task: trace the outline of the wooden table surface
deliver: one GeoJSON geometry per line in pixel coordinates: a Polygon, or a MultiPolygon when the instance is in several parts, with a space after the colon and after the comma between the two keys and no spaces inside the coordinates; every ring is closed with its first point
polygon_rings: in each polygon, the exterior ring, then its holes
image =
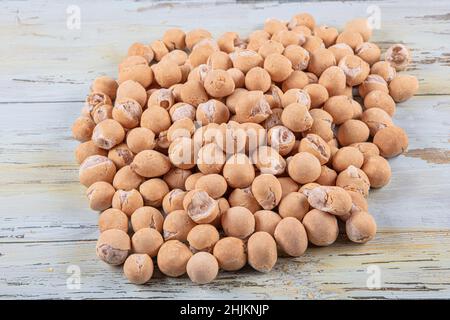
{"type": "Polygon", "coordinates": [[[1,1],[0,9],[0,298],[12,299],[23,298],[161,298],[165,299],[266,298],[310,299],[315,298],[450,298],[450,5],[448,1],[396,1],[281,3],[275,2],[253,3],[207,3],[199,1],[190,3],[107,1],[39,1],[1,1]],[[175,26],[188,30],[198,27],[208,28],[216,37],[225,31],[234,30],[244,35],[261,26],[265,18],[272,17],[287,19],[295,13],[305,11],[314,14],[318,22],[341,27],[348,19],[365,16],[368,7],[375,4],[380,8],[381,29],[375,31],[374,40],[384,49],[395,42],[402,42],[412,49],[413,63],[409,72],[420,78],[420,92],[416,97],[398,106],[394,121],[406,130],[411,141],[407,153],[390,161],[393,173],[392,181],[385,188],[371,192],[369,199],[370,209],[380,227],[376,239],[365,245],[355,245],[342,240],[327,248],[310,248],[304,256],[294,259],[280,259],[273,272],[261,274],[248,269],[238,273],[222,273],[214,283],[203,286],[195,286],[185,277],[178,279],[165,278],[158,274],[146,286],[135,286],[128,283],[119,268],[110,267],[96,259],[97,214],[88,209],[83,187],[77,182],[77,165],[72,154],[77,143],[71,139],[70,125],[79,113],[91,81],[101,74],[116,76],[116,66],[124,56],[128,45],[135,41],[149,42],[161,36],[166,28],[175,26]],[[81,29],[67,29],[67,9],[70,4],[78,5],[81,15],[81,29]],[[371,270],[379,270],[381,288],[368,289],[367,285],[371,270]],[[73,270],[80,270],[80,287],[67,286],[68,280],[73,270]]]}

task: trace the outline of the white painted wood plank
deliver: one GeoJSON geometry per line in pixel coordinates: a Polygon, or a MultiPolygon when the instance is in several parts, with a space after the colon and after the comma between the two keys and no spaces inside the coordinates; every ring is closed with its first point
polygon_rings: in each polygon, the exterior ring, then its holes
{"type": "Polygon", "coordinates": [[[276,2],[252,3],[231,3],[200,2],[185,4],[118,1],[76,1],[81,10],[81,30],[68,30],[66,26],[66,8],[72,1],[48,1],[40,0],[32,2],[4,1],[0,3],[1,18],[0,23],[0,51],[2,55],[0,62],[0,102],[23,101],[78,101],[83,99],[92,80],[102,74],[116,76],[116,66],[126,53],[127,47],[134,41],[148,42],[161,37],[165,29],[175,26],[188,30],[200,27],[208,28],[216,36],[233,28],[244,36],[261,26],[266,17],[289,19],[295,12],[308,11],[315,15],[318,22],[341,27],[349,19],[366,15],[366,9],[376,3],[381,9],[381,29],[376,31],[373,39],[384,48],[395,42],[403,42],[413,50],[414,61],[410,71],[419,78],[421,83],[420,94],[450,94],[450,21],[445,14],[450,10],[449,2],[433,0],[429,1],[345,2],[280,3],[276,2]],[[108,12],[99,16],[98,12],[108,12]]]}
{"type": "Polygon", "coordinates": [[[0,244],[0,298],[8,299],[23,298],[58,298],[81,299],[92,298],[183,299],[276,299],[351,298],[355,299],[368,298],[450,298],[450,252],[448,246],[442,246],[450,241],[448,232],[416,233],[380,233],[375,240],[365,245],[350,244],[341,239],[330,247],[322,248],[310,248],[303,257],[292,259],[279,259],[274,269],[268,274],[261,274],[248,267],[238,273],[221,272],[217,280],[210,284],[202,286],[192,284],[186,276],[177,279],[164,277],[158,271],[148,284],[141,286],[130,285],[124,277],[120,267],[111,267],[98,260],[95,256],[95,241],[30,244],[0,244]],[[67,268],[72,265],[78,266],[81,271],[81,288],[70,291],[66,286],[67,268]],[[366,269],[370,266],[380,269],[381,289],[368,289],[366,283],[369,276],[366,269]]]}

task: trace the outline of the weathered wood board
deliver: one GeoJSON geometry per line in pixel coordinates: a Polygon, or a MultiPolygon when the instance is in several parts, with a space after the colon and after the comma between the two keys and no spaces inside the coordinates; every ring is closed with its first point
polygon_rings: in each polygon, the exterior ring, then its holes
{"type": "Polygon", "coordinates": [[[261,2],[240,3],[188,2],[77,1],[81,14],[81,30],[70,30],[66,27],[67,7],[73,2],[29,1],[4,1],[0,3],[0,246],[0,298],[190,298],[194,299],[229,298],[276,298],[299,299],[326,298],[450,298],[450,161],[450,5],[447,1],[319,2],[295,3],[261,2]],[[222,273],[217,281],[207,286],[194,286],[186,278],[169,279],[159,276],[147,286],[134,286],[127,283],[118,268],[110,268],[96,259],[94,247],[97,236],[97,214],[90,211],[84,197],[84,189],[77,181],[77,166],[73,158],[73,150],[77,143],[70,138],[70,125],[78,114],[91,80],[101,74],[116,76],[116,67],[131,42],[138,41],[148,42],[161,36],[164,30],[173,25],[189,30],[198,27],[208,28],[215,35],[233,29],[244,35],[261,26],[266,17],[288,19],[294,12],[307,11],[315,15],[319,23],[340,26],[348,19],[366,15],[367,8],[372,5],[380,7],[381,29],[374,32],[374,40],[384,48],[399,41],[412,48],[414,59],[409,72],[420,79],[420,95],[398,106],[394,121],[408,132],[410,144],[408,153],[390,161],[394,174],[391,183],[383,189],[371,192],[369,203],[380,230],[375,240],[363,246],[354,245],[342,240],[328,248],[311,248],[304,257],[296,259],[281,259],[274,271],[268,274],[260,274],[248,269],[239,273],[222,273]],[[66,271],[70,265],[79,266],[81,273],[80,289],[68,289],[66,282],[70,275],[66,271]],[[368,289],[366,283],[370,275],[366,271],[370,265],[380,269],[381,289],[368,289]]]}

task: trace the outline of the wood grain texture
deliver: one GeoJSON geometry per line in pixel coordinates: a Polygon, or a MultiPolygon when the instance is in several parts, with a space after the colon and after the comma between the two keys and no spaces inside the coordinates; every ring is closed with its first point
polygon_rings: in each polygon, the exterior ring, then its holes
{"type": "Polygon", "coordinates": [[[0,202],[0,298],[194,298],[283,298],[300,299],[323,298],[450,298],[450,255],[448,247],[450,227],[450,146],[450,35],[449,4],[443,1],[417,1],[280,3],[276,2],[253,3],[149,2],[108,1],[104,2],[77,1],[82,13],[81,30],[66,29],[66,8],[72,1],[41,1],[4,1],[0,3],[0,111],[0,202]],[[193,286],[186,278],[169,279],[159,276],[147,286],[139,287],[128,284],[118,269],[106,266],[95,258],[95,240],[97,236],[97,213],[89,211],[84,195],[84,189],[77,181],[77,167],[72,153],[77,143],[70,138],[70,126],[79,113],[91,81],[100,74],[115,76],[117,64],[123,57],[129,44],[135,41],[149,42],[161,36],[167,27],[178,26],[186,30],[201,27],[211,30],[215,36],[232,29],[244,35],[261,26],[266,17],[288,19],[294,12],[307,11],[316,16],[318,23],[340,26],[347,20],[366,14],[367,7],[373,4],[380,6],[382,29],[375,31],[374,39],[383,49],[396,42],[405,43],[413,51],[413,63],[409,71],[420,79],[420,95],[398,106],[394,121],[406,130],[410,139],[409,152],[390,161],[393,173],[392,181],[384,189],[372,191],[369,198],[370,209],[377,221],[380,231],[376,239],[364,246],[353,245],[343,240],[329,248],[312,248],[300,259],[282,259],[270,274],[260,274],[248,269],[240,273],[223,273],[215,283],[201,287],[193,286]],[[376,264],[382,270],[382,288],[377,290],[366,289],[367,265],[376,264]],[[68,265],[79,265],[82,273],[82,287],[78,290],[67,290],[66,285],[68,265]],[[204,18],[199,22],[200,10],[204,18]]]}

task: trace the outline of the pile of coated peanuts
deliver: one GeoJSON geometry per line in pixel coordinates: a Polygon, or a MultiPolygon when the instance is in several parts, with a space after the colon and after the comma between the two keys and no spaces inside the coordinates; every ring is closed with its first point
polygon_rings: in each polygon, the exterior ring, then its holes
{"type": "Polygon", "coordinates": [[[162,274],[178,278],[186,273],[193,282],[203,284],[215,280],[219,270],[236,271],[248,264],[257,271],[268,272],[273,268],[279,256],[300,257],[309,245],[330,246],[338,237],[340,224],[344,224],[347,238],[355,243],[365,243],[376,235],[376,223],[368,211],[367,199],[370,188],[380,188],[390,182],[391,170],[387,158],[395,157],[406,150],[409,141],[405,131],[392,123],[397,104],[411,98],[418,91],[418,80],[413,76],[396,74],[409,66],[410,52],[403,44],[394,44],[381,56],[380,47],[369,41],[372,31],[366,19],[350,20],[341,32],[332,27],[317,25],[311,14],[299,13],[288,22],[272,19],[265,20],[263,30],[256,30],[244,39],[234,32],[226,32],[215,41],[208,30],[198,29],[186,32],[176,28],[167,30],[161,39],[148,44],[135,43],[129,48],[127,57],[119,64],[117,80],[104,76],[95,79],[81,114],[72,127],[73,137],[81,142],[76,149],[75,156],[80,165],[79,180],[86,187],[90,208],[101,212],[98,223],[100,234],[96,247],[97,256],[110,265],[123,265],[124,274],[131,283],[144,284],[152,278],[155,261],[162,274]]]}

